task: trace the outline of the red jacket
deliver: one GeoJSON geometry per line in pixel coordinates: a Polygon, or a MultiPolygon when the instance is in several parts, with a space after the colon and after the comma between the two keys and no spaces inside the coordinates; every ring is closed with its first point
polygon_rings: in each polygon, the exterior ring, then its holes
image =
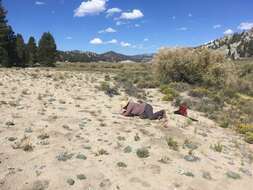
{"type": "Polygon", "coordinates": [[[178,111],[180,115],[187,117],[188,113],[187,112],[187,106],[186,105],[182,105],[179,107],[179,111],[178,111]]]}

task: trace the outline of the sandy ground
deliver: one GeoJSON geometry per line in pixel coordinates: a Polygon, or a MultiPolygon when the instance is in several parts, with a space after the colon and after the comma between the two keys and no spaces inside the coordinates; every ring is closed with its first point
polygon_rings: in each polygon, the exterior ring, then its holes
{"type": "Polygon", "coordinates": [[[183,117],[172,114],[175,109],[170,104],[161,101],[161,96],[157,90],[150,90],[148,101],[157,110],[162,108],[167,110],[169,121],[169,129],[162,128],[162,121],[156,121],[142,120],[138,118],[125,118],[119,114],[120,102],[125,96],[123,92],[118,96],[111,98],[95,88],[104,78],[104,74],[69,72],[62,72],[50,70],[26,69],[27,70],[0,69],[0,91],[1,95],[0,104],[0,190],[62,190],[66,189],[85,190],[113,189],[130,190],[140,190],[144,189],[159,190],[225,190],[251,190],[253,186],[252,167],[253,157],[248,145],[243,142],[242,138],[229,129],[223,129],[215,125],[215,123],[203,117],[201,113],[190,111],[191,116],[197,118],[200,122],[192,122],[183,117]],[[172,150],[168,145],[166,139],[171,136],[179,144],[178,151],[172,150]],[[136,153],[139,148],[145,148],[149,153],[148,158],[139,158],[136,153]],[[215,151],[213,147],[217,142],[223,146],[222,152],[215,151]]]}

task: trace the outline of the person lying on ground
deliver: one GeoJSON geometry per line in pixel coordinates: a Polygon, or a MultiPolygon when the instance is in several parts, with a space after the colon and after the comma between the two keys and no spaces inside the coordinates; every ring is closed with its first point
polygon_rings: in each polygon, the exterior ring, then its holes
{"type": "Polygon", "coordinates": [[[123,106],[122,115],[126,116],[127,117],[131,117],[138,116],[143,119],[148,119],[153,120],[166,118],[166,114],[165,110],[161,110],[157,112],[154,113],[153,111],[153,107],[149,104],[145,102],[142,102],[136,103],[130,100],[130,102],[129,100],[125,106],[123,106]]]}

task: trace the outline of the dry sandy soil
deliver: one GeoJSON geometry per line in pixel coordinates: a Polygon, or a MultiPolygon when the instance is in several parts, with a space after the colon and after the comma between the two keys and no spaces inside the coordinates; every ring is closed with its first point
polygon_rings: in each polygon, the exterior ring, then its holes
{"type": "Polygon", "coordinates": [[[168,112],[168,129],[163,128],[163,121],[156,121],[142,120],[138,118],[125,118],[119,114],[120,103],[126,96],[122,91],[120,96],[109,97],[95,87],[104,79],[104,74],[83,72],[82,73],[32,69],[21,70],[9,69],[0,69],[0,91],[1,95],[0,104],[0,190],[63,190],[67,189],[82,190],[116,189],[127,190],[140,190],[144,189],[159,190],[240,190],[251,190],[253,186],[252,167],[253,157],[249,145],[245,143],[242,138],[229,129],[222,129],[213,122],[207,119],[200,113],[189,111],[192,117],[197,118],[200,122],[192,122],[183,117],[171,113],[176,109],[169,104],[161,101],[161,96],[157,90],[149,90],[148,102],[152,104],[156,110],[163,108],[168,112]],[[171,136],[178,144],[178,150],[173,150],[166,141],[171,136]],[[150,154],[145,159],[137,156],[138,149],[145,150],[150,154]],[[219,142],[222,147],[221,153],[216,151],[219,147],[214,148],[219,142]]]}

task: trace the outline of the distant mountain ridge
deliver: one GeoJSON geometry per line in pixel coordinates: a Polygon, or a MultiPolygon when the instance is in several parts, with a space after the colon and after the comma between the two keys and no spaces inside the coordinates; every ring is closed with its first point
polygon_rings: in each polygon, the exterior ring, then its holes
{"type": "Polygon", "coordinates": [[[235,33],[231,35],[227,35],[222,38],[212,41],[204,45],[200,46],[202,48],[207,48],[217,50],[222,52],[228,57],[233,58],[231,59],[246,58],[253,57],[253,27],[251,30],[245,31],[241,33],[235,33]]]}
{"type": "Polygon", "coordinates": [[[92,62],[103,61],[112,62],[131,61],[138,62],[149,61],[153,59],[154,54],[149,54],[133,55],[133,56],[121,54],[113,51],[110,51],[100,54],[92,52],[85,52],[77,50],[73,50],[75,51],[58,51],[58,61],[71,62],[92,62]]]}

